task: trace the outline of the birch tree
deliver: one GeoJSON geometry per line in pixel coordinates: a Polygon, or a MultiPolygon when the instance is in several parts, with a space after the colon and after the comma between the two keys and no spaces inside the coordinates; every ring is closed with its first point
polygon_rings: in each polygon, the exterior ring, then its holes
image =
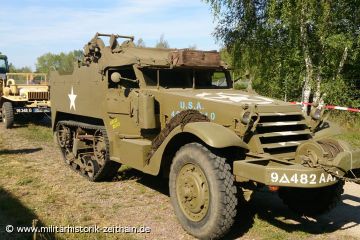
{"type": "Polygon", "coordinates": [[[307,102],[319,102],[323,93],[327,93],[325,101],[335,104],[346,104],[355,106],[360,103],[357,85],[351,81],[360,77],[359,59],[360,53],[360,0],[342,1],[318,0],[299,0],[295,1],[283,0],[203,0],[210,5],[217,25],[214,34],[217,40],[223,43],[231,56],[232,63],[241,73],[249,72],[254,80],[254,87],[257,92],[279,98],[307,102]],[[341,91],[341,98],[338,96],[341,91]]]}

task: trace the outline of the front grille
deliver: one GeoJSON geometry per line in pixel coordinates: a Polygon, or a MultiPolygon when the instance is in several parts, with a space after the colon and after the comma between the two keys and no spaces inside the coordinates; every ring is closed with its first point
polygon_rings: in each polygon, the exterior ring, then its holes
{"type": "Polygon", "coordinates": [[[263,151],[270,154],[274,155],[291,157],[295,153],[297,146],[311,138],[311,132],[303,116],[300,112],[298,113],[274,113],[260,114],[260,119],[256,129],[256,136],[258,137],[263,151]]]}
{"type": "Polygon", "coordinates": [[[50,99],[50,95],[49,92],[28,92],[28,99],[31,100],[48,100],[50,99]]]}

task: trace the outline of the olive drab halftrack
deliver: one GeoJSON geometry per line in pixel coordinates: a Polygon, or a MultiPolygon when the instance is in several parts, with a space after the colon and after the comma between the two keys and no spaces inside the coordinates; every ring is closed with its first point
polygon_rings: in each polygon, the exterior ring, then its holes
{"type": "Polygon", "coordinates": [[[10,128],[14,125],[15,116],[29,117],[31,120],[39,121],[44,117],[44,113],[49,115],[50,111],[50,97],[49,84],[45,73],[6,73],[6,77],[0,80],[2,86],[0,95],[1,115],[5,128],[10,128]]]}
{"type": "Polygon", "coordinates": [[[330,138],[334,131],[330,125],[322,120],[323,109],[314,107],[310,116],[304,116],[299,106],[255,94],[233,89],[233,83],[227,65],[222,62],[218,52],[209,51],[145,48],[134,47],[133,37],[104,34],[97,34],[84,48],[84,60],[77,63],[72,74],[62,76],[57,72],[51,72],[52,127],[65,161],[70,167],[92,181],[99,181],[113,178],[122,163],[151,175],[160,175],[168,178],[171,201],[178,219],[184,229],[195,237],[209,239],[222,237],[233,225],[237,207],[252,191],[265,186],[277,191],[285,203],[300,214],[311,215],[321,214],[335,205],[343,191],[344,178],[360,167],[360,151],[351,149],[346,143],[330,138]],[[111,42],[106,46],[103,41],[107,36],[111,42]],[[127,39],[119,45],[118,38],[127,39]]]}

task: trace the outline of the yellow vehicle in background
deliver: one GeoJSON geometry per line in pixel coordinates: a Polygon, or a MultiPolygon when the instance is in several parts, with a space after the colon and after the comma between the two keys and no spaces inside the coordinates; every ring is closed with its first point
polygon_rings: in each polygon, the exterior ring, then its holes
{"type": "Polygon", "coordinates": [[[50,113],[50,100],[49,83],[45,73],[6,73],[6,77],[0,79],[0,85],[2,88],[0,94],[1,115],[3,123],[5,124],[5,128],[11,128],[14,123],[15,115],[26,115],[37,121],[41,120],[44,116],[44,113],[50,113]]]}

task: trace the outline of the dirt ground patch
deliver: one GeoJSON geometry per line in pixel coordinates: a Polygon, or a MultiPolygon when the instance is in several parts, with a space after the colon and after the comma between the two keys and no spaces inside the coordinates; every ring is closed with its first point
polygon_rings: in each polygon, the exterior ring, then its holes
{"type": "MultiPolygon", "coordinates": [[[[11,224],[18,226],[31,226],[33,218],[39,220],[38,226],[94,226],[146,226],[151,228],[151,233],[131,234],[98,233],[94,234],[55,234],[40,235],[38,239],[194,239],[181,228],[174,214],[169,200],[167,180],[161,178],[149,176],[132,169],[123,167],[113,182],[92,183],[69,169],[63,162],[60,153],[52,140],[51,131],[48,127],[31,125],[7,130],[0,123],[0,239],[29,239],[32,234],[16,233],[8,234],[4,231],[6,225],[11,224]]],[[[316,219],[308,219],[292,214],[276,195],[265,190],[257,193],[248,205],[239,207],[239,213],[235,225],[227,238],[235,239],[360,239],[360,186],[346,183],[343,198],[343,202],[331,212],[316,219]]]]}

